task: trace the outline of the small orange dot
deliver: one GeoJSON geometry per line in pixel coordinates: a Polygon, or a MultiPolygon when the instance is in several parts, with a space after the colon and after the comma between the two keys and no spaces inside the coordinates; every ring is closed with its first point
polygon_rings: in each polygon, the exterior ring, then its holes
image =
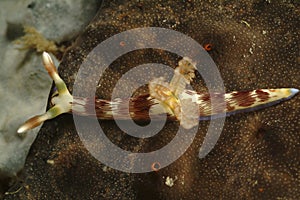
{"type": "Polygon", "coordinates": [[[124,47],[126,44],[124,41],[121,41],[120,44],[120,46],[124,47]]]}
{"type": "Polygon", "coordinates": [[[262,188],[258,188],[259,193],[260,192],[263,192],[265,190],[262,188]]]}
{"type": "Polygon", "coordinates": [[[211,51],[212,49],[212,44],[209,43],[204,45],[204,49],[207,51],[211,51]]]}
{"type": "Polygon", "coordinates": [[[154,171],[158,171],[161,167],[160,163],[159,162],[155,162],[151,165],[151,169],[154,171]]]}

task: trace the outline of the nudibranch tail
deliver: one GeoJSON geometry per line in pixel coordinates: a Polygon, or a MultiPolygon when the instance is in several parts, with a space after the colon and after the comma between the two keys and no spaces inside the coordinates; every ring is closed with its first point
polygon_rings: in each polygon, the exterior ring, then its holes
{"type": "Polygon", "coordinates": [[[289,88],[289,92],[290,92],[289,96],[287,97],[288,99],[293,97],[294,96],[298,93],[299,93],[299,89],[293,88],[289,88]]]}
{"type": "Polygon", "coordinates": [[[217,107],[213,109],[210,101],[212,97],[216,98],[220,106],[223,98],[226,104],[225,106],[226,110],[225,110],[227,116],[241,112],[248,112],[260,109],[274,105],[291,98],[297,94],[300,90],[293,88],[280,88],[278,89],[259,89],[251,91],[236,91],[228,93],[224,95],[215,93],[216,94],[200,94],[196,95],[198,100],[197,102],[199,105],[200,110],[199,117],[200,120],[205,120],[218,117],[218,114],[222,113],[223,111],[217,107]]]}
{"type": "Polygon", "coordinates": [[[291,98],[299,92],[299,90],[292,88],[281,88],[277,89],[259,89],[247,92],[232,92],[225,95],[226,102],[227,104],[226,109],[227,107],[226,113],[227,111],[230,115],[230,112],[235,112],[240,110],[247,111],[247,110],[251,111],[270,106],[291,98]]]}

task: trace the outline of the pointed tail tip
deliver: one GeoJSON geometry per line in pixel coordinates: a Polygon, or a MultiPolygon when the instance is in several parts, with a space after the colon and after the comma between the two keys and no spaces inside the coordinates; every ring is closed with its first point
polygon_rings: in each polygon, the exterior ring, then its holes
{"type": "Polygon", "coordinates": [[[291,93],[291,97],[292,96],[296,95],[299,91],[299,89],[293,88],[290,89],[291,93]]]}

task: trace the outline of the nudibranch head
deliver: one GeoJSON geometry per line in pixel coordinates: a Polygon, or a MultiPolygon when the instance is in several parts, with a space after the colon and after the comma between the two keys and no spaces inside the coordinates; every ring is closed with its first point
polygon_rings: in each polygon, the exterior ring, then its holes
{"type": "Polygon", "coordinates": [[[26,121],[17,131],[19,133],[23,133],[38,126],[44,122],[45,121],[53,118],[59,115],[64,113],[71,112],[72,107],[73,97],[69,92],[64,82],[60,77],[57,72],[56,68],[53,62],[53,61],[48,53],[44,52],[43,55],[43,63],[45,68],[48,72],[48,73],[55,83],[57,89],[58,95],[52,98],[50,102],[54,105],[47,112],[41,115],[35,116],[26,121]]]}

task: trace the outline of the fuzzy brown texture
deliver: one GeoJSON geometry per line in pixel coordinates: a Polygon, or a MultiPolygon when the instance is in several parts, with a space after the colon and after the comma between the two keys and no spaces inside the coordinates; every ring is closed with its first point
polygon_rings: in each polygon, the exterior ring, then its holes
{"type": "MultiPolygon", "coordinates": [[[[300,119],[300,95],[281,104],[251,113],[235,115],[227,118],[222,134],[217,144],[207,157],[198,159],[198,153],[207,129],[209,122],[200,122],[198,133],[190,148],[177,160],[169,166],[154,172],[142,174],[128,174],[108,168],[94,159],[81,144],[70,115],[61,116],[45,123],[30,151],[20,182],[10,189],[11,193],[21,186],[24,187],[15,194],[4,196],[6,200],[17,199],[190,199],[300,199],[299,163],[300,119]],[[166,177],[177,178],[172,187],[165,185],[166,177]]],[[[188,35],[201,44],[212,44],[212,48],[209,52],[219,68],[227,91],[251,90],[261,88],[300,87],[300,59],[299,50],[300,5],[295,1],[286,1],[282,4],[275,1],[255,0],[230,1],[204,1],[182,0],[178,1],[158,0],[123,1],[114,0],[106,2],[95,18],[77,40],[75,45],[66,52],[59,68],[60,74],[71,90],[76,73],[84,57],[99,43],[110,36],[132,28],[149,26],[171,28],[188,35]]],[[[175,67],[179,59],[176,55],[156,50],[143,50],[129,53],[116,60],[100,81],[100,86],[96,92],[99,97],[109,99],[114,85],[124,72],[139,64],[159,62],[175,67]]],[[[169,122],[160,133],[150,139],[139,140],[126,135],[111,121],[100,122],[108,137],[121,148],[137,152],[149,152],[160,148],[173,139],[179,123],[169,122]]],[[[94,130],[88,125],[90,120],[86,119],[85,129],[87,134],[94,130]]],[[[200,81],[194,81],[195,89],[204,90],[200,81]]],[[[94,138],[90,138],[90,145],[99,148],[94,138]]],[[[128,84],[124,84],[124,89],[136,80],[128,80],[128,84]]],[[[86,83],[82,88],[88,87],[94,83],[86,83]]],[[[153,75],[150,69],[149,76],[153,75]]],[[[195,78],[200,80],[200,75],[195,78]]]]}

